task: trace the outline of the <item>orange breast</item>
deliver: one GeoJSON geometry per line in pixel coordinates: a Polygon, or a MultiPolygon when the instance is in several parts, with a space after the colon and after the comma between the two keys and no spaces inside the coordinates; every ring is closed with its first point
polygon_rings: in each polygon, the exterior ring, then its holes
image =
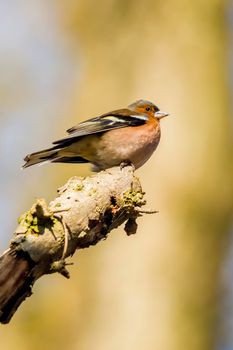
{"type": "Polygon", "coordinates": [[[129,127],[118,129],[113,130],[105,133],[101,138],[98,148],[97,154],[100,161],[104,164],[108,164],[112,166],[119,164],[123,161],[131,161],[137,169],[144,164],[155,150],[159,142],[160,138],[160,128],[159,123],[150,123],[142,126],[134,127],[129,127]]]}
{"type": "Polygon", "coordinates": [[[105,132],[102,134],[95,134],[86,136],[80,139],[67,148],[64,152],[71,154],[79,155],[88,160],[95,165],[96,169],[100,170],[103,169],[118,165],[125,161],[131,161],[137,169],[144,164],[150,157],[158,145],[160,138],[160,126],[158,121],[154,118],[146,124],[141,126],[120,128],[105,132]]]}

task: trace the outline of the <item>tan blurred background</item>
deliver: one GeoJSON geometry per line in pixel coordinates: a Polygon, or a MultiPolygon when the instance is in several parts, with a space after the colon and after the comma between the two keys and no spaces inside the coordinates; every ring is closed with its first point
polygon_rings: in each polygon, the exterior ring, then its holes
{"type": "Polygon", "coordinates": [[[137,236],[126,237],[122,228],[112,233],[107,240],[99,245],[76,254],[69,281],[59,276],[45,277],[34,286],[34,295],[21,306],[9,325],[0,327],[0,348],[6,350],[52,349],[89,350],[184,350],[233,349],[233,248],[232,231],[233,187],[232,98],[233,66],[233,5],[223,0],[170,1],[150,0],[139,1],[125,0],[100,0],[96,2],[88,0],[51,1],[41,0],[0,1],[0,159],[1,163],[0,202],[0,251],[6,248],[20,213],[28,208],[36,197],[44,197],[49,201],[55,194],[57,186],[63,184],[70,176],[91,174],[87,165],[48,165],[21,171],[22,159],[27,153],[49,145],[53,139],[64,135],[64,130],[82,120],[116,108],[123,107],[140,98],[151,100],[172,115],[162,122],[162,140],[153,158],[137,173],[147,194],[148,207],[159,210],[159,214],[140,218],[137,236]]]}

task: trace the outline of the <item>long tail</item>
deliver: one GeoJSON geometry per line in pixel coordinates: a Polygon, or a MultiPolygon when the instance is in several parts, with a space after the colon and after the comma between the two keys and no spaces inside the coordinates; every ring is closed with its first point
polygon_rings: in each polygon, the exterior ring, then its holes
{"type": "Polygon", "coordinates": [[[55,147],[54,147],[47,149],[27,155],[24,159],[25,163],[22,168],[26,168],[33,165],[44,162],[48,161],[52,161],[59,157],[59,152],[60,150],[55,147]]]}
{"type": "Polygon", "coordinates": [[[25,163],[22,168],[26,168],[31,166],[37,164],[49,161],[51,162],[58,163],[86,163],[90,162],[86,159],[82,157],[75,154],[71,154],[70,152],[66,152],[64,148],[58,148],[58,146],[57,146],[37,152],[27,155],[24,159],[25,163]]]}

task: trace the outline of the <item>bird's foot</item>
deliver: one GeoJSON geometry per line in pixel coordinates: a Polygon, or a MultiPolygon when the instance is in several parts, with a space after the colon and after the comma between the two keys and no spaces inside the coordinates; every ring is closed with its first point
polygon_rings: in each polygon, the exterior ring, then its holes
{"type": "Polygon", "coordinates": [[[124,162],[121,162],[120,167],[121,171],[122,169],[128,166],[131,166],[133,170],[134,171],[135,171],[135,167],[133,163],[130,161],[123,161],[124,162]]]}

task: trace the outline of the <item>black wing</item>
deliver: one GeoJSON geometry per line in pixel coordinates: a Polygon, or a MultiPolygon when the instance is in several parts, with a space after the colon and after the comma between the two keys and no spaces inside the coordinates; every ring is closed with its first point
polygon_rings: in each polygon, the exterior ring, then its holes
{"type": "Polygon", "coordinates": [[[69,143],[70,141],[74,142],[74,139],[84,136],[103,132],[108,131],[114,129],[121,128],[129,126],[137,126],[145,124],[148,119],[146,115],[139,113],[126,109],[121,109],[123,110],[114,111],[100,116],[95,118],[90,119],[79,124],[67,130],[69,135],[62,139],[53,142],[53,144],[69,143]]]}

